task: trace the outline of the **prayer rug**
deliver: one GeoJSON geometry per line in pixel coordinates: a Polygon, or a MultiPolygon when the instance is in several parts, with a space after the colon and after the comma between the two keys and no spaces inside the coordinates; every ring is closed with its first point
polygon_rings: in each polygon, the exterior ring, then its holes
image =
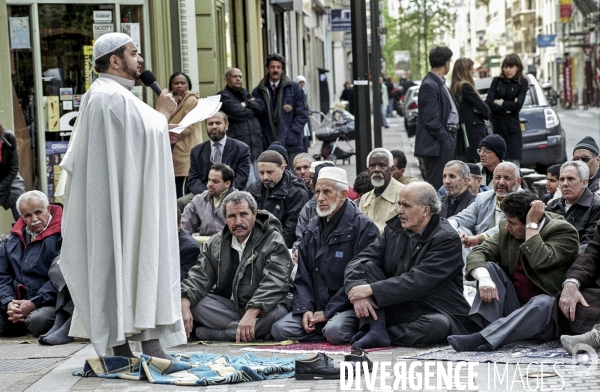
{"type": "MultiPolygon", "coordinates": [[[[337,354],[342,355],[351,353],[351,344],[341,345],[333,345],[325,341],[320,341],[318,342],[305,342],[290,344],[282,346],[264,346],[244,348],[240,350],[247,351],[264,352],[304,354],[315,354],[321,352],[329,354],[337,354]]],[[[368,352],[393,349],[395,347],[387,347],[383,348],[367,349],[364,351],[368,352]]]]}
{"type": "Polygon", "coordinates": [[[243,342],[235,343],[237,342],[214,341],[199,341],[194,341],[189,343],[193,344],[213,346],[236,346],[240,347],[257,346],[285,346],[294,344],[299,342],[291,340],[287,340],[279,342],[273,341],[264,341],[260,340],[249,342],[243,342]]]}
{"type": "MultiPolygon", "coordinates": [[[[558,364],[589,364],[591,360],[589,356],[581,353],[574,358],[566,352],[559,341],[546,342],[541,344],[529,341],[522,341],[513,343],[494,351],[484,352],[456,352],[453,348],[435,349],[422,354],[402,357],[407,359],[430,360],[463,361],[504,363],[517,364],[540,362],[558,364]]],[[[600,349],[596,353],[600,355],[600,349]]]]}
{"type": "Polygon", "coordinates": [[[240,356],[234,356],[197,353],[189,354],[173,354],[174,360],[170,361],[144,355],[139,358],[112,357],[92,358],[87,359],[83,370],[73,372],[74,376],[88,377],[115,378],[131,380],[146,380],[154,384],[164,384],[186,386],[203,386],[294,377],[296,358],[262,358],[250,353],[240,356]]]}

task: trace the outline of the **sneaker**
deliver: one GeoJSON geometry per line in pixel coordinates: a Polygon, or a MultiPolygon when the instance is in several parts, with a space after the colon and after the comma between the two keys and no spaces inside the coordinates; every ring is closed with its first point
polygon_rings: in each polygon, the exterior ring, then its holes
{"type": "Polygon", "coordinates": [[[339,362],[334,360],[323,353],[318,353],[315,357],[303,360],[295,360],[295,378],[298,380],[310,380],[333,379],[340,379],[340,366],[339,362]]]}

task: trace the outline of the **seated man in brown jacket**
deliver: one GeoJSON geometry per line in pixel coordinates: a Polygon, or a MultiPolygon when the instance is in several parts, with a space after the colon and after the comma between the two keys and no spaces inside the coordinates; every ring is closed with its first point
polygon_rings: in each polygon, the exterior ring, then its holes
{"type": "Polygon", "coordinates": [[[574,346],[580,343],[587,344],[596,349],[600,348],[600,220],[596,225],[594,238],[588,245],[584,253],[580,254],[566,274],[562,290],[557,297],[555,303],[554,316],[559,328],[559,333],[564,334],[560,339],[568,353],[573,353],[574,346]],[[571,334],[583,334],[578,336],[567,336],[571,334]]]}

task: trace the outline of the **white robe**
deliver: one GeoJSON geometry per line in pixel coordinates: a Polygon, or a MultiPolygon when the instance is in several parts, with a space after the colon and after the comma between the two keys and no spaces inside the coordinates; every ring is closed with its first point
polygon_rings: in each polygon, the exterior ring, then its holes
{"type": "Polygon", "coordinates": [[[186,339],[181,316],[180,277],[175,185],[166,118],[133,95],[125,86],[132,81],[116,77],[101,75],[83,97],[74,134],[61,166],[67,173],[65,205],[62,224],[63,242],[60,265],[80,319],[98,355],[105,356],[109,348],[125,343],[126,338],[133,341],[142,341],[159,338],[164,347],[185,343],[186,339]]]}

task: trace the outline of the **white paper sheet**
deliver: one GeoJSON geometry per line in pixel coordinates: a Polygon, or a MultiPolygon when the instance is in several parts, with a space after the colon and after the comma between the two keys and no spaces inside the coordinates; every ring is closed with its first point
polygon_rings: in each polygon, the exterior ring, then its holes
{"type": "Polygon", "coordinates": [[[212,116],[219,111],[221,106],[220,95],[215,95],[199,99],[197,106],[188,113],[182,120],[177,127],[170,129],[169,132],[180,134],[186,128],[191,125],[204,120],[212,116]]]}

